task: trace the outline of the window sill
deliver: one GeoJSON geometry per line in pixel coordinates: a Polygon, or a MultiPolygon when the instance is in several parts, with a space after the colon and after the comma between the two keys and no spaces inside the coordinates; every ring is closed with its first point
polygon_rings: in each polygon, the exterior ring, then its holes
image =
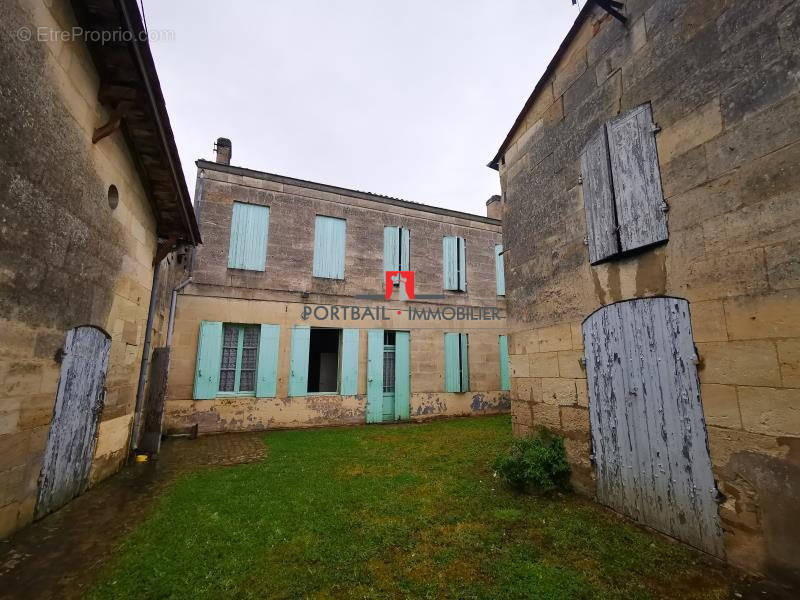
{"type": "Polygon", "coordinates": [[[219,391],[216,395],[217,398],[222,397],[222,398],[237,397],[256,397],[255,392],[225,392],[219,391]]]}

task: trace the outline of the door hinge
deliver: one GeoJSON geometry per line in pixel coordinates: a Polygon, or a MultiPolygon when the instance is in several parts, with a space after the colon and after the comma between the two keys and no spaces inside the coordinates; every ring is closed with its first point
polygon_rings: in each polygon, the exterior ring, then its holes
{"type": "Polygon", "coordinates": [[[581,367],[581,368],[585,369],[586,367],[587,362],[585,357],[580,357],[579,359],[578,357],[578,362],[581,367]]]}
{"type": "Polygon", "coordinates": [[[661,131],[661,127],[656,123],[652,123],[651,126],[651,130],[653,134],[659,133],[661,131]]]}

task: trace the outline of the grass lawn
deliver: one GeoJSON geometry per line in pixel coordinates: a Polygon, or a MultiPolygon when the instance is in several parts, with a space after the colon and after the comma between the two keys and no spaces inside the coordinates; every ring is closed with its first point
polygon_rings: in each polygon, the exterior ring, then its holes
{"type": "Polygon", "coordinates": [[[509,416],[440,421],[423,425],[376,426],[267,433],[264,438],[269,450],[264,462],[199,472],[180,479],[158,503],[151,516],[127,538],[89,597],[100,598],[525,598],[550,599],[603,598],[727,598],[727,584],[722,575],[693,552],[637,528],[578,496],[543,498],[514,494],[493,477],[491,463],[511,442],[509,416]]]}

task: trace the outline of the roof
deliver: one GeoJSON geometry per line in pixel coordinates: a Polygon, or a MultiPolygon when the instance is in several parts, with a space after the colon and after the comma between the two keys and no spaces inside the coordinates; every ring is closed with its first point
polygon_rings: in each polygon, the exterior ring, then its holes
{"type": "Polygon", "coordinates": [[[199,169],[209,169],[225,173],[313,189],[319,191],[344,195],[396,206],[485,223],[502,226],[502,221],[482,216],[401,199],[388,196],[294,178],[211,161],[200,159],[195,163],[199,169]]]}
{"type": "Polygon", "coordinates": [[[114,114],[122,115],[120,126],[156,218],[158,236],[194,245],[201,242],[199,229],[184,176],[155,66],[147,38],[147,34],[136,0],[72,0],[72,6],[79,24],[85,31],[104,32],[109,39],[90,41],[101,35],[87,37],[86,44],[100,79],[99,101],[114,114]]]}
{"type": "Polygon", "coordinates": [[[584,6],[580,11],[575,21],[542,75],[505,138],[494,157],[486,166],[497,170],[503,155],[512,141],[514,132],[523,121],[528,110],[533,104],[555,69],[581,27],[592,11],[594,4],[593,0],[587,0],[584,6]]]}

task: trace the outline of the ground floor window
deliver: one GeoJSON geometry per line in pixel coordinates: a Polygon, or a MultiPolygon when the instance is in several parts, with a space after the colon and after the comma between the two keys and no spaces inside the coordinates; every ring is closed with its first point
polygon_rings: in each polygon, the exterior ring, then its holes
{"type": "Polygon", "coordinates": [[[223,333],[222,358],[220,367],[219,392],[254,392],[255,388],[260,326],[252,325],[223,324],[223,333]]]}
{"type": "Polygon", "coordinates": [[[341,338],[341,329],[312,328],[310,332],[309,345],[308,376],[308,393],[338,393],[339,385],[341,338]]]}

